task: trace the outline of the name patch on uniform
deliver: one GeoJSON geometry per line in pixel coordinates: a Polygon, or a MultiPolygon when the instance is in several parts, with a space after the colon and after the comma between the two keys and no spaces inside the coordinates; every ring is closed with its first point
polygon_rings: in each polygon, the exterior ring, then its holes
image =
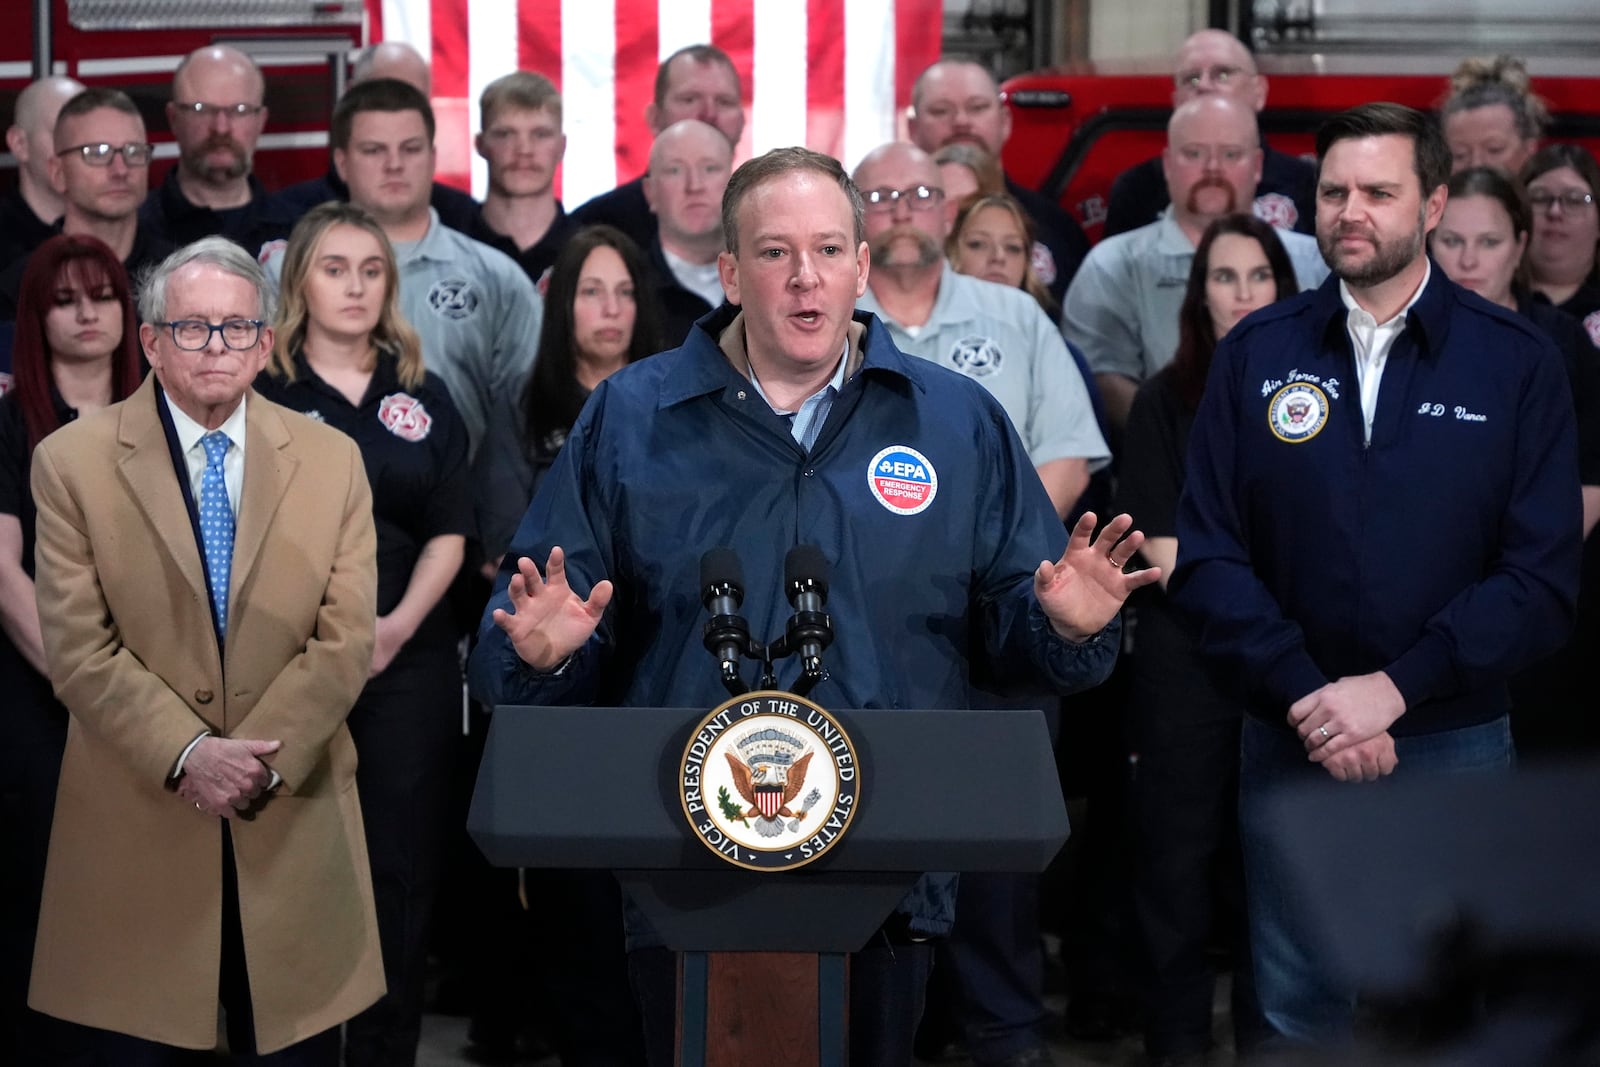
{"type": "Polygon", "coordinates": [[[895,445],[880,451],[870,463],[867,472],[869,491],[890,512],[901,515],[914,515],[928,509],[937,494],[937,474],[931,462],[918,451],[902,445],[895,445]]]}
{"type": "Polygon", "coordinates": [[[431,416],[421,401],[403,392],[387,395],[381,401],[378,415],[379,419],[390,432],[404,440],[415,443],[425,439],[431,430],[431,416]]]}
{"type": "Polygon", "coordinates": [[[445,279],[434,283],[430,288],[427,298],[430,307],[434,312],[447,319],[460,320],[471,317],[478,310],[479,298],[471,283],[464,279],[445,279]]]}
{"type": "Polygon", "coordinates": [[[954,369],[971,377],[982,378],[997,374],[1001,371],[1004,357],[1000,347],[992,338],[970,335],[961,338],[953,345],[949,358],[954,369]]]}
{"type": "Polygon", "coordinates": [[[1327,396],[1318,386],[1302,381],[1296,381],[1282,387],[1273,396],[1269,404],[1268,415],[1271,431],[1282,441],[1297,443],[1311,439],[1321,430],[1327,420],[1329,407],[1327,396]]]}

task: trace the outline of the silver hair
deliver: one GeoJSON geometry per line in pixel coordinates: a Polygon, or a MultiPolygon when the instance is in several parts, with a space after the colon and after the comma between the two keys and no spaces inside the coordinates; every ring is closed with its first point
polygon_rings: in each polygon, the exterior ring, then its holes
{"type": "Polygon", "coordinates": [[[145,273],[138,286],[138,310],[141,320],[147,323],[167,321],[167,285],[170,278],[182,268],[195,263],[210,265],[250,282],[257,290],[259,309],[256,318],[270,322],[273,315],[273,287],[260,263],[240,246],[225,238],[212,235],[180,248],[145,273]]]}

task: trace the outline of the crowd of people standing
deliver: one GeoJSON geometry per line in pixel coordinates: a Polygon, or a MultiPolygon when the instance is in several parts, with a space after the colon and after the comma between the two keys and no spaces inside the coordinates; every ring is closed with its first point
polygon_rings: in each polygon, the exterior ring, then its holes
{"type": "MultiPolygon", "coordinates": [[[[166,113],[179,161],[155,189],[143,116],[125,93],[51,76],[21,93],[9,136],[19,187],[0,204],[0,317],[10,322],[10,386],[0,403],[0,686],[8,695],[0,946],[0,1059],[21,1063],[166,1063],[162,1049],[211,1046],[220,1025],[249,1063],[412,1064],[433,967],[471,1013],[473,1055],[509,1061],[542,1039],[568,1064],[670,1062],[672,961],[603,873],[493,871],[460,857],[462,793],[495,703],[707,702],[666,660],[698,649],[699,597],[679,572],[723,518],[685,517],[690,472],[716,469],[730,543],[760,554],[759,526],[812,531],[837,568],[835,602],[911,619],[905,648],[848,652],[826,694],[844,706],[1045,707],[1057,741],[1091,715],[1112,741],[1088,811],[1099,848],[1072,873],[1092,913],[1068,917],[1069,1025],[1088,1037],[1139,1029],[1151,1065],[1207,1062],[1218,959],[1231,973],[1233,1044],[1242,1053],[1349,1041],[1355,992],[1333,982],[1284,900],[1282,847],[1260,812],[1286,782],[1505,769],[1515,754],[1569,756],[1600,748],[1582,693],[1584,659],[1600,631],[1600,217],[1600,166],[1583,146],[1543,142],[1548,116],[1520,62],[1463,62],[1435,117],[1378,102],[1341,114],[1320,133],[1315,161],[1275,153],[1259,135],[1267,81],[1238,39],[1206,29],[1177,52],[1166,150],[1117,178],[1102,241],[1001,169],[1010,116],[990,70],[949,56],[917,77],[906,141],[878,146],[854,168],[795,148],[734,165],[745,117],[735,64],[708,44],[663,60],[646,117],[654,139],[647,174],[568,212],[553,190],[564,142],[560,93],[537,72],[507,73],[480,100],[486,200],[438,184],[427,64],[401,44],[367,49],[332,114],[327,175],[268,191],[250,168],[268,114],[262,72],[238,49],[209,46],[178,64],[166,113]],[[919,530],[839,499],[856,447],[900,437],[940,461],[940,494],[961,520],[919,530]],[[92,880],[93,845],[166,834],[167,804],[185,820],[161,876],[92,880]],[[170,975],[118,963],[117,923],[156,908],[136,951],[178,940],[170,975]],[[322,901],[283,888],[280,848],[332,887],[322,901]],[[884,554],[903,536],[954,593],[884,554]],[[1385,553],[1414,534],[1423,529],[1426,565],[1401,566],[1385,553]],[[139,631],[170,627],[210,675],[139,631]],[[326,685],[300,715],[274,699],[326,685]],[[159,1004],[167,981],[204,1009],[159,1004]],[[152,536],[117,539],[118,522],[148,522],[152,536]],[[899,584],[886,607],[873,567],[899,584]]],[[[1036,875],[927,876],[857,961],[862,1062],[907,1062],[963,1047],[978,1065],[1048,1064],[1041,929],[1053,922],[1036,875]]]]}

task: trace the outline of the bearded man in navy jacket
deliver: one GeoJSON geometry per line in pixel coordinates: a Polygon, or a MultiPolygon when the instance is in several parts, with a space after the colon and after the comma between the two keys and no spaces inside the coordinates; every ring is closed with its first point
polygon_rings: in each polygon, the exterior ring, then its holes
{"type": "Polygon", "coordinates": [[[1507,678],[1560,644],[1572,623],[1578,582],[1581,524],[1574,415],[1559,353],[1534,326],[1451,283],[1424,255],[1425,236],[1443,214],[1451,158],[1432,120],[1408,108],[1376,102],[1336,115],[1318,134],[1317,238],[1333,276],[1318,289],[1266,307],[1235,327],[1218,347],[1190,443],[1171,596],[1200,624],[1202,652],[1244,703],[1240,816],[1256,982],[1267,1021],[1289,1043],[1337,1044],[1349,1038],[1356,991],[1338,988],[1294,899],[1282,835],[1266,823],[1272,795],[1309,777],[1363,783],[1390,774],[1490,771],[1511,766],[1507,678]]]}

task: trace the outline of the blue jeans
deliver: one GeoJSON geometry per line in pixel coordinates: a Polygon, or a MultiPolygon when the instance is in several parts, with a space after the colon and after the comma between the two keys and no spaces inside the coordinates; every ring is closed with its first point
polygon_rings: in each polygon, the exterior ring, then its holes
{"type": "MultiPolygon", "coordinates": [[[[1298,899],[1279,836],[1270,829],[1266,816],[1278,791],[1309,781],[1333,781],[1321,765],[1309,761],[1302,743],[1293,730],[1246,716],[1241,738],[1240,828],[1246,883],[1248,920],[1257,991],[1263,1014],[1279,1044],[1331,1046],[1347,1043],[1352,1036],[1356,990],[1339,987],[1314,951],[1316,932],[1298,899]]],[[[1508,716],[1503,716],[1489,723],[1431,734],[1396,739],[1397,775],[1510,771],[1514,757],[1508,716]]],[[[1382,781],[1353,788],[1383,788],[1382,781]]]]}

